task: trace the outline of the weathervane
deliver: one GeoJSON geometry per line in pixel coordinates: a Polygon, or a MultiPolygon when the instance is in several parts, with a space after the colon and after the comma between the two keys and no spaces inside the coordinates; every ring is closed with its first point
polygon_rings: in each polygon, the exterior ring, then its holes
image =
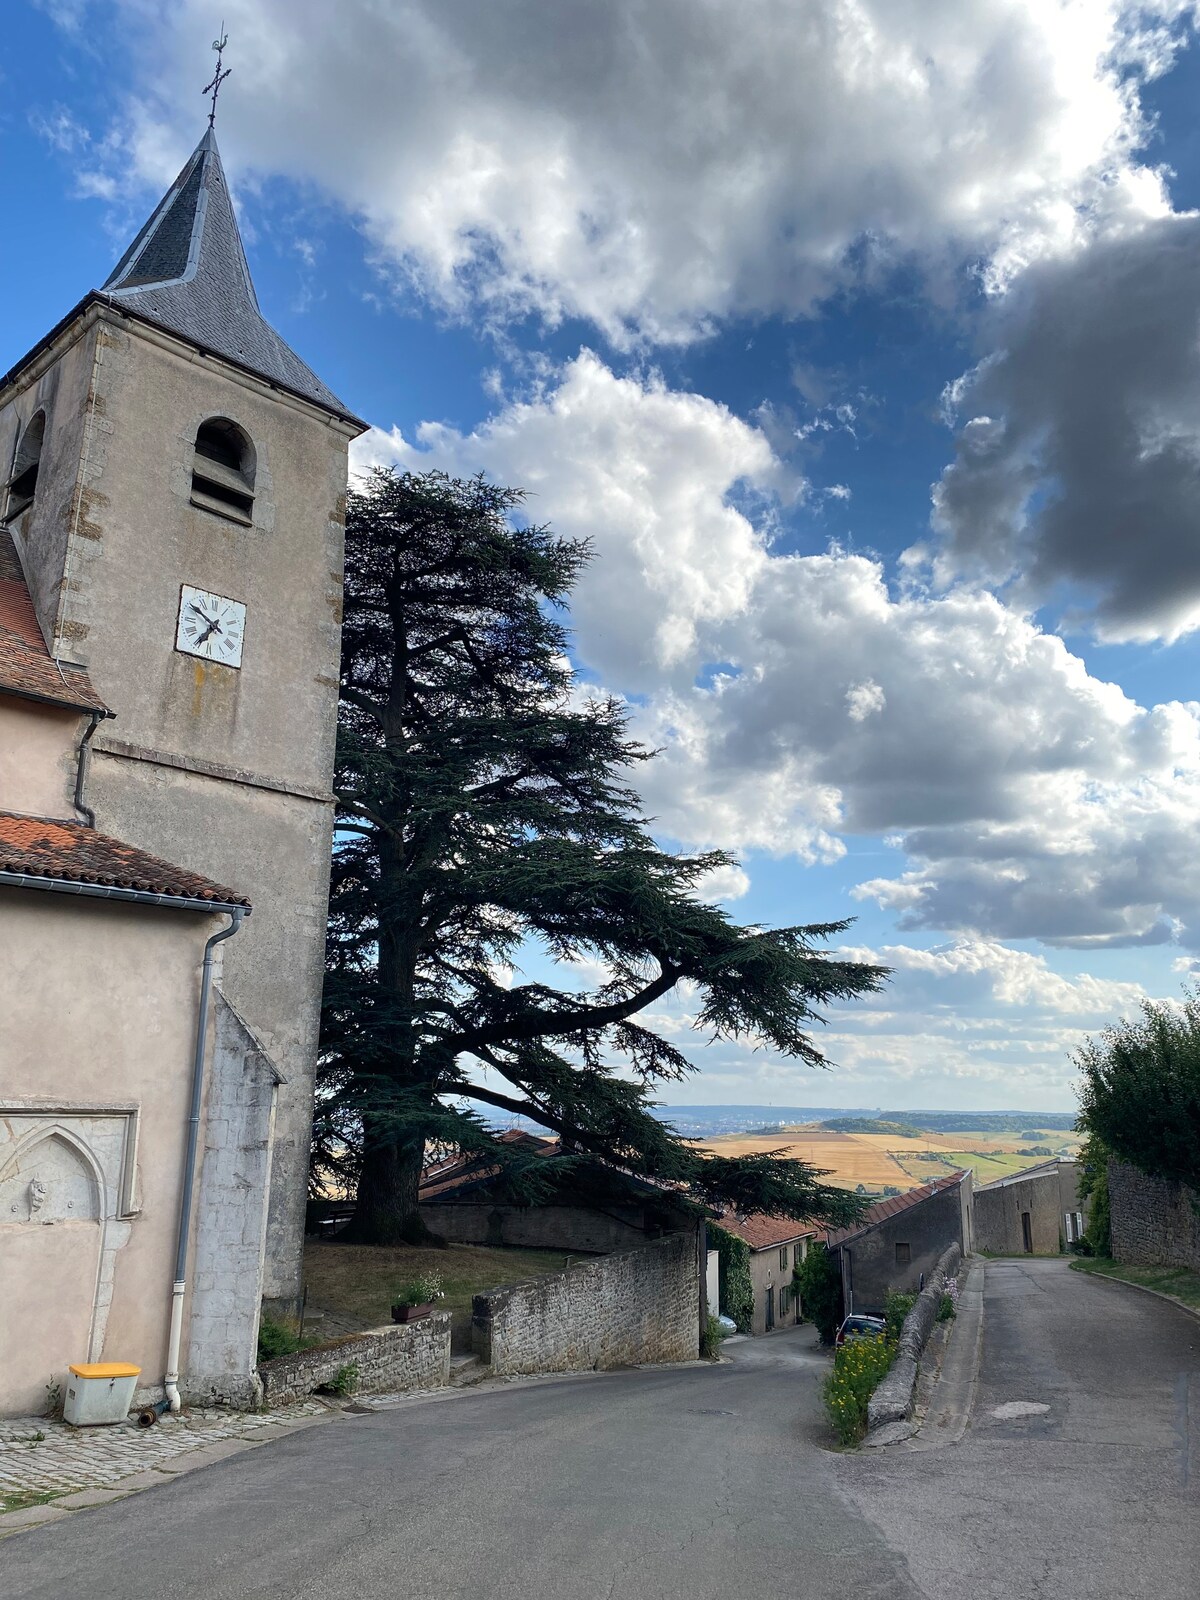
{"type": "Polygon", "coordinates": [[[232,69],[222,69],[222,53],[228,41],[224,31],[224,25],[222,21],[219,39],[212,42],[212,48],[217,54],[217,63],[213,78],[201,93],[206,94],[211,93],[212,104],[208,120],[210,130],[214,126],[218,93],[222,83],[229,75],[232,69]]]}

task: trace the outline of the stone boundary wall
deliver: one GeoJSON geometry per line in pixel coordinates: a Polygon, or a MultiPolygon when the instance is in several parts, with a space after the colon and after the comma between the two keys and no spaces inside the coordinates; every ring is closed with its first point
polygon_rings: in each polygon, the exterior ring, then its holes
{"type": "Polygon", "coordinates": [[[941,1255],[935,1270],[904,1321],[893,1365],[873,1394],[868,1404],[868,1431],[908,1418],[911,1414],[920,1360],[936,1322],[946,1281],[957,1274],[961,1258],[960,1246],[955,1242],[941,1255]]]}
{"type": "Polygon", "coordinates": [[[695,1229],[648,1242],[637,1248],[574,1265],[561,1272],[474,1296],[472,1334],[474,1350],[496,1375],[597,1370],[639,1364],[698,1359],[701,1284],[698,1235],[695,1229]]]}
{"type": "Polygon", "coordinates": [[[605,1254],[635,1247],[645,1237],[640,1213],[630,1211],[626,1215],[616,1208],[607,1213],[583,1207],[552,1206],[536,1207],[481,1202],[427,1203],[420,1207],[421,1218],[432,1231],[451,1242],[484,1245],[491,1247],[543,1248],[588,1254],[605,1254]]]}
{"type": "Polygon", "coordinates": [[[1112,1254],[1115,1260],[1131,1265],[1164,1265],[1200,1271],[1200,1194],[1179,1182],[1148,1176],[1132,1166],[1114,1159],[1108,1163],[1108,1182],[1111,1213],[1112,1254]]]}
{"type": "Polygon", "coordinates": [[[408,1324],[388,1326],[353,1335],[262,1363],[258,1369],[265,1404],[281,1404],[301,1399],[334,1379],[340,1368],[355,1363],[358,1368],[357,1391],[364,1392],[394,1391],[435,1388],[448,1384],[450,1367],[450,1314],[436,1311],[426,1318],[408,1324]]]}

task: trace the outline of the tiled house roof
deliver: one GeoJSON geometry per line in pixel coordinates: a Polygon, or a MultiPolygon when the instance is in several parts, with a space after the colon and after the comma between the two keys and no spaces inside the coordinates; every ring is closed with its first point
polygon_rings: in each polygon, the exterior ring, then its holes
{"type": "Polygon", "coordinates": [[[0,526],[0,691],[52,704],[108,714],[107,708],[94,690],[84,669],[56,663],[47,650],[9,530],[0,526]]]}
{"type": "MultiPolygon", "coordinates": [[[[427,1168],[422,1177],[419,1193],[420,1202],[446,1201],[499,1175],[501,1169],[484,1154],[462,1152],[427,1168]]],[[[533,1154],[545,1156],[557,1155],[562,1148],[559,1140],[539,1137],[517,1129],[510,1129],[498,1136],[497,1142],[527,1150],[533,1154]]]]}
{"type": "Polygon", "coordinates": [[[897,1196],[890,1197],[869,1207],[860,1221],[851,1227],[830,1233],[827,1242],[830,1248],[835,1248],[858,1237],[873,1227],[949,1189],[959,1186],[967,1175],[966,1168],[955,1172],[897,1196]]]}
{"type": "Polygon", "coordinates": [[[227,905],[250,906],[247,898],[204,877],[172,865],[77,822],[69,822],[0,812],[0,872],[49,879],[61,879],[86,885],[116,888],[227,905]]]}
{"type": "Polygon", "coordinates": [[[753,1251],[778,1247],[801,1238],[818,1236],[820,1230],[812,1222],[801,1222],[796,1219],[770,1215],[737,1216],[733,1213],[724,1213],[716,1220],[716,1225],[744,1240],[753,1251]]]}

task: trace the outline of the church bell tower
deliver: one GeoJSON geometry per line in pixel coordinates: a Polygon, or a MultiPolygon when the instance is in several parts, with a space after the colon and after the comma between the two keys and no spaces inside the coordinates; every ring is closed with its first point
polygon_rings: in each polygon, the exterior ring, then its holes
{"type": "Polygon", "coordinates": [[[265,1298],[285,1307],[298,1297],[333,808],[330,790],[337,708],[347,448],[364,427],[262,317],[253,288],[212,126],[101,289],[92,291],[0,381],[0,462],[7,484],[0,512],[12,534],[47,646],[57,662],[82,666],[115,718],[94,728],[84,798],[100,829],[242,892],[254,906],[243,932],[227,946],[222,989],[282,1078],[277,1101],[265,1275],[265,1298]]]}

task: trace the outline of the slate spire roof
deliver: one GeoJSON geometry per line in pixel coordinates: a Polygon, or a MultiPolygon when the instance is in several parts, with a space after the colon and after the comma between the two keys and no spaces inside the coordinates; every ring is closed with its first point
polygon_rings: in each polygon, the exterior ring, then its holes
{"type": "Polygon", "coordinates": [[[210,127],[168,191],[103,286],[101,293],[115,304],[341,416],[350,416],[346,407],[297,356],[262,316],[250,275],[214,133],[210,127]]]}

